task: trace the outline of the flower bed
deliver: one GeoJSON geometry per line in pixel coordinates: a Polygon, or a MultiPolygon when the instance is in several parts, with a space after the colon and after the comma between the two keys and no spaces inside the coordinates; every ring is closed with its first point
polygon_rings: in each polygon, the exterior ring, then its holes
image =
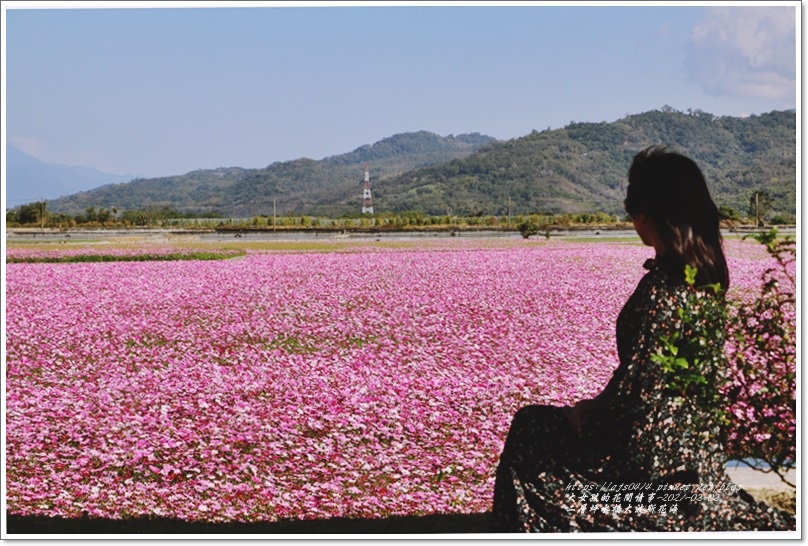
{"type": "MultiPolygon", "coordinates": [[[[651,251],[635,244],[557,242],[514,244],[501,248],[462,242],[426,252],[406,248],[336,253],[250,253],[242,260],[7,265],[7,503],[10,514],[120,518],[148,515],[207,521],[246,521],[476,512],[490,509],[494,471],[512,413],[527,403],[567,404],[599,392],[617,364],[613,327],[619,310],[644,272],[641,266],[651,251]]],[[[755,287],[766,254],[754,243],[728,242],[735,294],[755,287]]]]}

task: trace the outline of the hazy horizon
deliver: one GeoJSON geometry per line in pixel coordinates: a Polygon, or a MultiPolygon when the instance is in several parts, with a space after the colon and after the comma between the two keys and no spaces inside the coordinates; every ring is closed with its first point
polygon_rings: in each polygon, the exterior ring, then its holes
{"type": "Polygon", "coordinates": [[[91,8],[71,9],[72,2],[60,2],[60,9],[40,9],[37,2],[4,1],[6,53],[3,69],[5,142],[44,162],[87,166],[111,174],[137,173],[144,177],[166,176],[219,167],[261,168],[278,161],[338,155],[397,134],[425,130],[444,136],[477,132],[503,141],[577,122],[608,122],[668,105],[679,111],[700,110],[719,116],[744,116],[798,108],[799,2],[715,4],[550,5],[538,2],[465,6],[308,3],[282,6],[268,1],[227,4],[97,2],[91,8]]]}

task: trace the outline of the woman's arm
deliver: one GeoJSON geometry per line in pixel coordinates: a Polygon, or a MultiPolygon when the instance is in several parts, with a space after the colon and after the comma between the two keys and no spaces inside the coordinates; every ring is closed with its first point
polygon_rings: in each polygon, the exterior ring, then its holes
{"type": "Polygon", "coordinates": [[[675,300],[668,295],[660,298],[660,290],[664,291],[661,277],[655,274],[649,274],[644,277],[620,314],[625,317],[623,324],[618,323],[618,329],[622,327],[624,339],[622,351],[618,339],[618,352],[620,356],[621,364],[615,371],[606,386],[595,398],[581,400],[573,406],[566,406],[565,412],[574,431],[581,437],[584,428],[592,416],[605,409],[607,402],[621,386],[627,375],[636,373],[638,367],[645,367],[650,355],[656,353],[661,335],[667,335],[673,325],[671,318],[676,307],[675,300]]]}
{"type": "Polygon", "coordinates": [[[603,407],[605,399],[608,395],[609,384],[605,389],[594,398],[590,399],[584,399],[579,401],[573,406],[565,406],[564,411],[572,428],[579,437],[583,435],[583,428],[589,420],[593,414],[603,407]]]}

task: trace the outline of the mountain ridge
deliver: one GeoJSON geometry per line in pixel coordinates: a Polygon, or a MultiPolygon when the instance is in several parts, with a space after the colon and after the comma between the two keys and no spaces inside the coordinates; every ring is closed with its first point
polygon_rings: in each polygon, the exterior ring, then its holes
{"type": "Polygon", "coordinates": [[[271,164],[259,170],[234,167],[194,171],[178,176],[136,180],[123,184],[113,184],[52,201],[47,206],[52,212],[79,213],[89,206],[134,209],[167,206],[183,212],[216,212],[231,218],[273,214],[323,216],[357,215],[361,211],[364,164],[369,164],[375,212],[398,213],[416,211],[431,215],[454,214],[468,216],[515,214],[602,212],[621,215],[626,173],[634,155],[646,146],[663,144],[694,159],[704,172],[716,203],[742,211],[747,210],[750,191],[764,189],[773,196],[773,211],[796,215],[796,111],[775,111],[747,117],[716,116],[699,110],[680,112],[666,106],[661,109],[630,115],[613,122],[580,122],[503,141],[475,133],[444,137],[425,131],[398,134],[351,151],[319,160],[303,158],[271,164]]]}
{"type": "Polygon", "coordinates": [[[69,214],[82,213],[88,206],[124,209],[136,209],[152,207],[170,207],[180,211],[192,210],[199,212],[218,211],[228,216],[249,216],[271,213],[274,199],[279,203],[278,212],[282,214],[309,214],[312,207],[320,209],[312,214],[345,214],[353,209],[352,203],[328,207],[337,195],[338,199],[350,201],[352,194],[361,193],[364,163],[372,163],[371,170],[374,179],[392,176],[416,168],[441,163],[465,156],[496,139],[477,133],[442,136],[425,131],[392,135],[371,145],[364,145],[344,154],[330,156],[320,160],[305,158],[275,162],[265,168],[253,169],[234,167],[195,170],[183,175],[133,180],[123,184],[111,184],[48,202],[49,210],[69,214]]]}
{"type": "Polygon", "coordinates": [[[751,191],[766,190],[773,196],[773,211],[796,215],[796,115],[794,111],[775,111],[745,118],[720,117],[700,111],[677,112],[668,106],[662,109],[628,116],[611,123],[572,123],[563,128],[532,133],[523,137],[493,144],[462,160],[416,170],[387,181],[383,195],[387,209],[396,212],[414,209],[430,214],[445,214],[448,209],[459,215],[599,212],[621,215],[627,171],[635,154],[648,146],[662,144],[695,160],[704,173],[715,202],[742,212],[747,210],[751,191]]]}
{"type": "Polygon", "coordinates": [[[125,182],[132,179],[135,175],[121,175],[109,173],[85,166],[71,166],[43,161],[7,143],[6,148],[6,192],[7,206],[28,203],[36,199],[44,199],[49,200],[96,188],[104,184],[125,182]]]}

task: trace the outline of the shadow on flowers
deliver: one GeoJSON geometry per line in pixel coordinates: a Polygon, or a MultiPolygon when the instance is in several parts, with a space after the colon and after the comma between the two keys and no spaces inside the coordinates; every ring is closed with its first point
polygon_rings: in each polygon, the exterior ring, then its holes
{"type": "Polygon", "coordinates": [[[436,514],[420,516],[395,516],[386,518],[362,519],[339,518],[310,520],[286,520],[275,522],[237,522],[217,523],[197,522],[166,518],[147,517],[118,520],[99,518],[81,518],[71,519],[34,516],[7,515],[7,533],[12,534],[232,534],[430,534],[453,533],[486,533],[488,528],[489,513],[468,514],[436,514]]]}

